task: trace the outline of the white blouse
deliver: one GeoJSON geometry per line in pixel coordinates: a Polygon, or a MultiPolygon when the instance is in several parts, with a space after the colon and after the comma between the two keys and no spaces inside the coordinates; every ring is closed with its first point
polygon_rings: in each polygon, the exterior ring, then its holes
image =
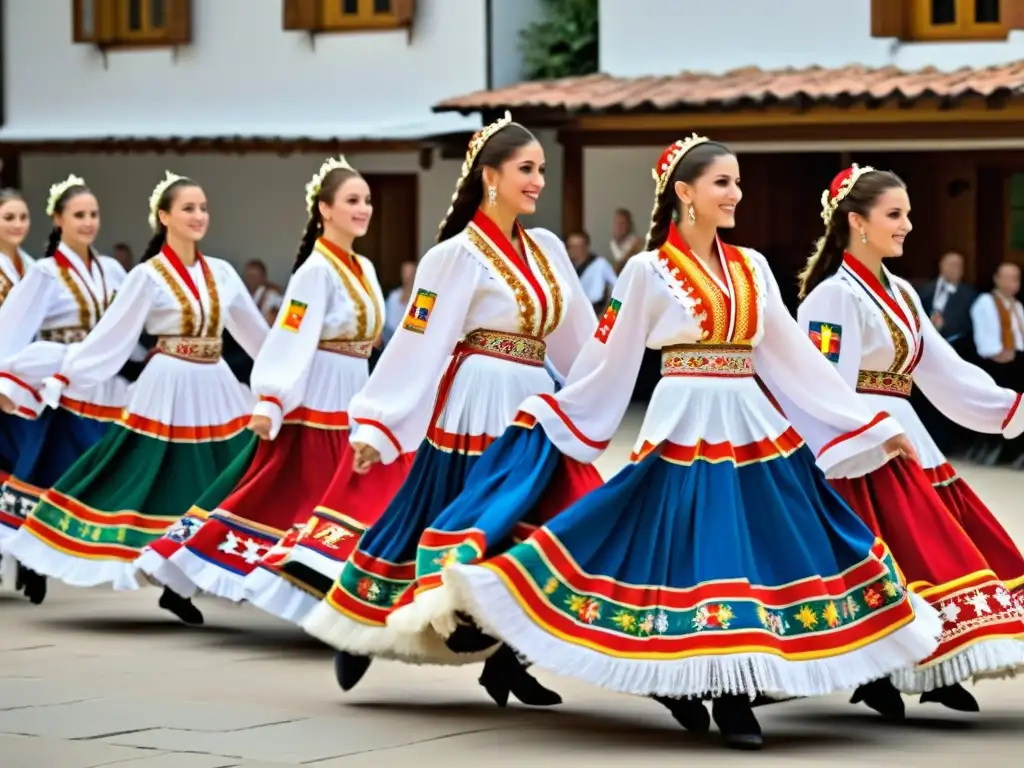
{"type": "MultiPolygon", "coordinates": [[[[536,247],[524,247],[529,266],[544,295],[545,311],[532,285],[517,265],[488,234],[472,223],[462,233],[431,248],[419,262],[409,310],[384,351],[365,388],[352,399],[349,412],[356,425],[350,440],[374,446],[385,463],[418,447],[427,428],[441,375],[457,343],[471,331],[481,329],[525,335],[546,340],[548,359],[561,374],[567,373],[584,341],[594,333],[596,318],[562,242],[546,229],[530,229],[526,234],[536,247]],[[410,313],[420,311],[422,319],[410,321],[410,313]]],[[[448,433],[497,436],[507,426],[523,396],[554,386],[545,370],[476,354],[459,370],[440,426],[448,433]]]]}
{"type": "Polygon", "coordinates": [[[253,413],[272,419],[271,438],[276,437],[285,415],[302,406],[322,411],[344,412],[349,400],[367,376],[367,361],[317,349],[321,341],[364,341],[371,345],[382,333],[384,322],[384,299],[372,262],[361,256],[354,256],[363,274],[362,280],[339,259],[319,244],[289,281],[282,305],[283,309],[255,361],[251,377],[252,391],[260,400],[253,413]],[[322,388],[324,396],[318,397],[313,388],[322,388]],[[333,381],[312,381],[321,377],[337,379],[333,381]],[[316,372],[315,360],[325,369],[316,372]]]}
{"type": "MultiPolygon", "coordinates": [[[[1,306],[12,289],[23,279],[23,275],[16,269],[14,261],[7,255],[0,251],[0,304],[1,306]]],[[[19,255],[23,274],[27,274],[30,269],[36,261],[19,248],[19,255]]]]}

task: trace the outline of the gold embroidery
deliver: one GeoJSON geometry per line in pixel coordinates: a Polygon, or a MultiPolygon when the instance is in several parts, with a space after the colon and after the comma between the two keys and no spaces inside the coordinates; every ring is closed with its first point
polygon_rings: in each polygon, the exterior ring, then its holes
{"type": "Polygon", "coordinates": [[[61,280],[72,296],[78,308],[79,320],[79,325],[84,328],[92,328],[92,315],[81,286],[74,279],[69,269],[58,266],[58,273],[61,280]]]}
{"type": "Polygon", "coordinates": [[[39,339],[42,341],[48,341],[66,344],[77,343],[83,341],[86,337],[88,333],[88,329],[76,326],[61,327],[39,330],[39,339]]]}
{"type": "Polygon", "coordinates": [[[896,373],[889,371],[878,371],[860,370],[858,374],[858,379],[856,388],[857,392],[900,396],[909,398],[912,388],[912,376],[908,374],[896,373]]]}
{"type": "Polygon", "coordinates": [[[463,345],[480,352],[536,365],[543,365],[546,354],[546,345],[544,341],[533,337],[483,329],[477,329],[467,334],[463,340],[463,345]]]}
{"type": "Polygon", "coordinates": [[[325,257],[335,271],[348,295],[353,306],[356,318],[355,340],[375,340],[381,331],[381,319],[383,312],[380,306],[375,293],[367,281],[360,281],[373,306],[375,314],[373,328],[369,327],[367,305],[356,289],[354,281],[355,276],[349,268],[336,256],[318,243],[315,247],[316,251],[325,257]]]}
{"type": "Polygon", "coordinates": [[[662,348],[662,376],[705,376],[728,377],[753,377],[754,370],[751,346],[739,344],[721,345],[697,344],[682,344],[662,348]]]}
{"type": "Polygon", "coordinates": [[[758,313],[756,284],[752,266],[747,255],[743,251],[723,244],[722,248],[726,250],[726,258],[733,288],[733,306],[735,321],[731,343],[748,343],[752,341],[758,329],[758,313]]]}
{"type": "Polygon", "coordinates": [[[1,268],[0,271],[0,306],[14,286],[13,282],[1,268]]]}
{"type": "Polygon", "coordinates": [[[195,314],[195,310],[178,278],[172,274],[162,256],[148,262],[168,286],[178,303],[182,314],[181,329],[181,335],[188,337],[194,337],[199,334],[195,314]]]}
{"type": "Polygon", "coordinates": [[[485,257],[494,269],[512,290],[520,313],[520,329],[522,333],[529,336],[534,334],[537,327],[536,320],[536,307],[523,282],[508,264],[504,256],[498,253],[473,226],[468,226],[465,231],[471,242],[485,257]]]}
{"type": "Polygon", "coordinates": [[[893,373],[902,371],[908,361],[909,353],[909,346],[905,333],[892,319],[886,310],[882,307],[881,312],[890,335],[894,348],[894,356],[893,363],[887,368],[888,372],[893,373]]]}
{"type": "Polygon", "coordinates": [[[909,293],[902,285],[898,285],[899,290],[906,303],[909,308],[917,330],[920,330],[921,326],[920,318],[916,304],[913,300],[909,293]]]}
{"type": "MultiPolygon", "coordinates": [[[[215,278],[211,269],[206,259],[200,257],[201,268],[206,285],[210,303],[207,328],[205,335],[209,337],[220,338],[222,333],[221,316],[221,306],[215,278]]],[[[201,292],[198,301],[202,304],[201,292]]]]}
{"type": "Polygon", "coordinates": [[[528,235],[521,227],[520,232],[525,247],[533,257],[539,269],[541,280],[549,286],[552,302],[551,310],[548,314],[544,335],[548,335],[556,329],[562,320],[563,306],[564,301],[559,283],[550,265],[550,261],[537,244],[528,235]]]}
{"type": "Polygon", "coordinates": [[[371,356],[373,348],[374,340],[370,339],[355,340],[335,339],[323,339],[318,344],[318,349],[326,352],[359,358],[367,359],[371,356]]]}
{"type": "Polygon", "coordinates": [[[689,293],[697,293],[696,306],[704,306],[704,317],[698,317],[703,332],[702,341],[709,344],[722,344],[726,342],[726,335],[729,329],[729,314],[725,294],[718,285],[695,259],[684,253],[667,241],[660,252],[670,260],[670,271],[675,271],[675,276],[689,293]]]}

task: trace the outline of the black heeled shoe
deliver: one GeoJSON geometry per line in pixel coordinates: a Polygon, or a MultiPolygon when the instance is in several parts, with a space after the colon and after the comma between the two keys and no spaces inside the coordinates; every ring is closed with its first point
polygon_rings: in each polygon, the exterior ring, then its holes
{"type": "Polygon", "coordinates": [[[936,703],[955,711],[967,713],[975,713],[980,712],[980,707],[976,699],[961,684],[955,684],[950,686],[946,686],[922,693],[919,699],[920,703],[936,703]]]}
{"type": "Polygon", "coordinates": [[[652,696],[655,701],[667,708],[676,722],[689,732],[700,735],[705,735],[710,731],[711,717],[702,700],[689,697],[683,698],[674,698],[662,696],[652,696]]]}
{"type": "Polygon", "coordinates": [[[367,671],[372,661],[372,657],[356,655],[345,651],[337,651],[334,658],[334,670],[337,683],[343,691],[349,691],[357,685],[367,671]]]}
{"type": "Polygon", "coordinates": [[[527,671],[527,666],[520,661],[511,648],[503,644],[484,664],[484,668],[478,682],[499,707],[506,707],[510,693],[522,703],[529,706],[553,706],[562,703],[560,695],[544,686],[527,671]]]}
{"type": "Polygon", "coordinates": [[[204,624],[204,618],[200,610],[195,606],[190,598],[183,597],[166,586],[158,602],[160,608],[169,611],[186,624],[197,626],[204,624]]]}
{"type": "Polygon", "coordinates": [[[712,716],[727,747],[739,750],[760,750],[763,746],[763,739],[760,726],[752,710],[750,699],[745,695],[727,695],[713,699],[712,716]]]}
{"type": "Polygon", "coordinates": [[[32,604],[39,605],[43,603],[47,593],[47,580],[45,576],[23,566],[19,564],[17,569],[16,588],[18,591],[22,591],[32,604]]]}
{"type": "Polygon", "coordinates": [[[893,721],[901,721],[905,719],[905,705],[902,696],[892,683],[890,679],[886,677],[864,684],[856,689],[850,701],[851,704],[863,703],[887,719],[893,721]]]}

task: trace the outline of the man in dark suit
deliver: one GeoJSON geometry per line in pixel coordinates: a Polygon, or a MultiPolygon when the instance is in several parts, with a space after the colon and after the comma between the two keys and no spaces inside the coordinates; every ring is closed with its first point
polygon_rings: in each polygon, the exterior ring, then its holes
{"type": "MultiPolygon", "coordinates": [[[[970,311],[978,293],[974,287],[963,283],[964,257],[957,252],[946,252],[939,261],[939,277],[921,288],[920,295],[923,307],[938,331],[964,359],[972,361],[976,360],[970,311]]],[[[914,406],[930,434],[943,452],[950,453],[963,449],[970,440],[969,433],[947,419],[919,394],[916,390],[913,402],[914,406]]]]}

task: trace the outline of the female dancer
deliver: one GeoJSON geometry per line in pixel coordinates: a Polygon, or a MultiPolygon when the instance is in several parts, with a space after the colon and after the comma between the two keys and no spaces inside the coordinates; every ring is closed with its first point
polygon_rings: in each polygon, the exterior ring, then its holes
{"type": "MultiPolygon", "coordinates": [[[[71,344],[82,341],[106,311],[125,278],[125,271],[115,259],[97,255],[92,246],[100,228],[98,202],[81,178],[73,175],[50,187],[45,213],[54,220],[45,254],[8,295],[0,310],[0,409],[35,421],[20,427],[23,434],[13,468],[0,489],[0,545],[17,531],[42,495],[90,447],[100,439],[111,422],[117,419],[127,399],[127,381],[113,375],[102,381],[70,387],[53,410],[39,416],[43,406],[37,391],[45,377],[57,372],[71,344]]],[[[22,568],[20,578],[32,602],[41,604],[46,592],[45,578],[33,570],[22,568]]],[[[22,559],[9,555],[8,562],[22,559]]]]}
{"type": "MultiPolygon", "coordinates": [[[[369,187],[361,175],[343,159],[328,159],[306,187],[308,220],[280,316],[255,361],[251,382],[259,401],[248,427],[262,439],[246,475],[209,517],[201,498],[189,514],[199,527],[169,559],[201,590],[236,601],[247,598],[247,578],[290,527],[298,539],[316,509],[318,538],[303,539],[296,561],[306,567],[285,578],[278,570],[258,569],[266,578],[257,599],[286,614],[317,603],[310,591],[324,592],[340,571],[330,555],[319,555],[314,546],[338,544],[340,536],[329,537],[322,529],[369,525],[401,484],[410,461],[397,462],[367,476],[344,497],[323,499],[335,473],[350,475],[353,459],[348,442],[348,401],[366,383],[368,356],[383,327],[383,296],[371,261],[353,253],[353,240],[366,234],[372,212],[369,187]]],[[[160,552],[164,542],[151,545],[160,552]]]]}
{"type": "Polygon", "coordinates": [[[522,476],[551,473],[559,452],[590,462],[606,447],[626,409],[645,346],[662,348],[663,376],[652,397],[631,464],[505,554],[474,564],[454,564],[443,573],[455,607],[466,610],[480,626],[544,668],[619,691],[660,697],[683,726],[705,732],[710,718],[699,697],[713,697],[713,717],[730,747],[759,748],[762,740],[750,699],[757,695],[821,695],[864,682],[924,657],[936,647],[938,617],[925,603],[918,616],[890,554],[827,484],[811,452],[754,383],[754,369],[772,371],[782,387],[840,434],[818,454],[818,464],[837,476],[881,465],[890,452],[913,450],[893,419],[869,409],[841,388],[836,372],[803,346],[764,256],[721,243],[715,232],[735,225],[735,208],[741,199],[738,160],[726,147],[696,136],[666,148],[656,167],[656,203],[646,251],[627,262],[603,321],[573,367],[565,388],[555,395],[528,398],[516,424],[480,463],[465,494],[488,516],[536,501],[522,487],[522,476]],[[822,404],[820,388],[839,391],[822,404]]]}
{"type": "MultiPolygon", "coordinates": [[[[913,383],[950,419],[972,430],[1014,437],[1024,431],[1024,415],[1018,407],[1022,395],[998,386],[986,373],[962,359],[935,330],[912,286],[887,270],[882,259],[900,257],[910,228],[910,202],[903,182],[893,173],[854,166],[837,175],[821,200],[825,232],[801,277],[800,325],[866,405],[888,411],[906,428],[922,463],[897,459],[863,477],[833,480],[833,485],[874,532],[888,543],[912,590],[932,604],[943,617],[943,632],[938,650],[917,666],[860,688],[853,697],[889,717],[903,718],[904,704],[896,688],[959,711],[978,711],[977,701],[959,683],[964,680],[1011,674],[1024,666],[1024,560],[1010,537],[944,458],[908,401],[913,383]]],[[[833,435],[807,417],[806,403],[794,403],[782,393],[779,405],[812,447],[828,441],[833,435]]]]}
{"type": "MultiPolygon", "coordinates": [[[[26,270],[35,262],[20,247],[28,233],[30,224],[29,210],[21,193],[13,189],[0,189],[0,307],[12,289],[24,278],[26,270]]],[[[17,456],[18,444],[25,439],[24,430],[31,422],[6,413],[0,413],[0,487],[6,482],[17,456]]],[[[14,587],[19,590],[25,587],[23,570],[13,567],[14,559],[8,558],[5,562],[0,556],[0,583],[9,588],[14,587]]],[[[21,519],[5,509],[4,499],[0,493],[0,528],[15,528],[21,519]]]]}
{"type": "MultiPolygon", "coordinates": [[[[372,655],[401,657],[416,663],[466,663],[490,652],[494,639],[473,637],[454,652],[433,633],[407,635],[387,627],[388,615],[407,605],[415,616],[415,554],[421,533],[460,491],[472,464],[509,424],[522,397],[553,390],[553,382],[543,367],[546,353],[559,371],[567,371],[585,339],[592,335],[596,319],[561,242],[546,230],[523,230],[516,217],[533,213],[544,183],[544,152],[534,136],[507,115],[472,137],[450,209],[440,228],[438,243],[419,263],[409,312],[384,352],[366,387],[354,397],[349,410],[356,425],[352,438],[358,473],[378,462],[389,463],[418,444],[429,416],[427,442],[420,447],[408,478],[379,521],[364,534],[335,585],[303,624],[307,631],[344,652],[335,657],[340,687],[348,691],[364,675],[372,655]]],[[[529,676],[507,648],[489,657],[480,682],[501,706],[511,692],[524,703],[553,704],[561,700],[529,676]]],[[[564,487],[551,492],[549,510],[539,510],[540,517],[600,482],[594,469],[578,465],[564,473],[564,487]]]]}
{"type": "MultiPolygon", "coordinates": [[[[155,350],[139,379],[119,421],[44,494],[42,500],[4,550],[33,569],[76,586],[92,586],[111,581],[116,588],[135,589],[137,567],[160,579],[160,558],[138,557],[142,548],[165,532],[246,446],[250,406],[220,355],[222,329],[225,325],[254,357],[267,332],[266,324],[234,269],[224,261],[204,257],[196,247],[209,227],[205,195],[196,182],[168,173],[150,199],[150,223],[155,233],[138,265],[127,277],[114,304],[82,343],[68,352],[58,374],[45,380],[42,399],[53,407],[66,389],[93,386],[112,377],[129,357],[144,329],[157,338],[155,350]]],[[[191,584],[166,581],[160,605],[188,623],[202,623],[202,616],[187,598],[194,591],[191,584]]]]}

